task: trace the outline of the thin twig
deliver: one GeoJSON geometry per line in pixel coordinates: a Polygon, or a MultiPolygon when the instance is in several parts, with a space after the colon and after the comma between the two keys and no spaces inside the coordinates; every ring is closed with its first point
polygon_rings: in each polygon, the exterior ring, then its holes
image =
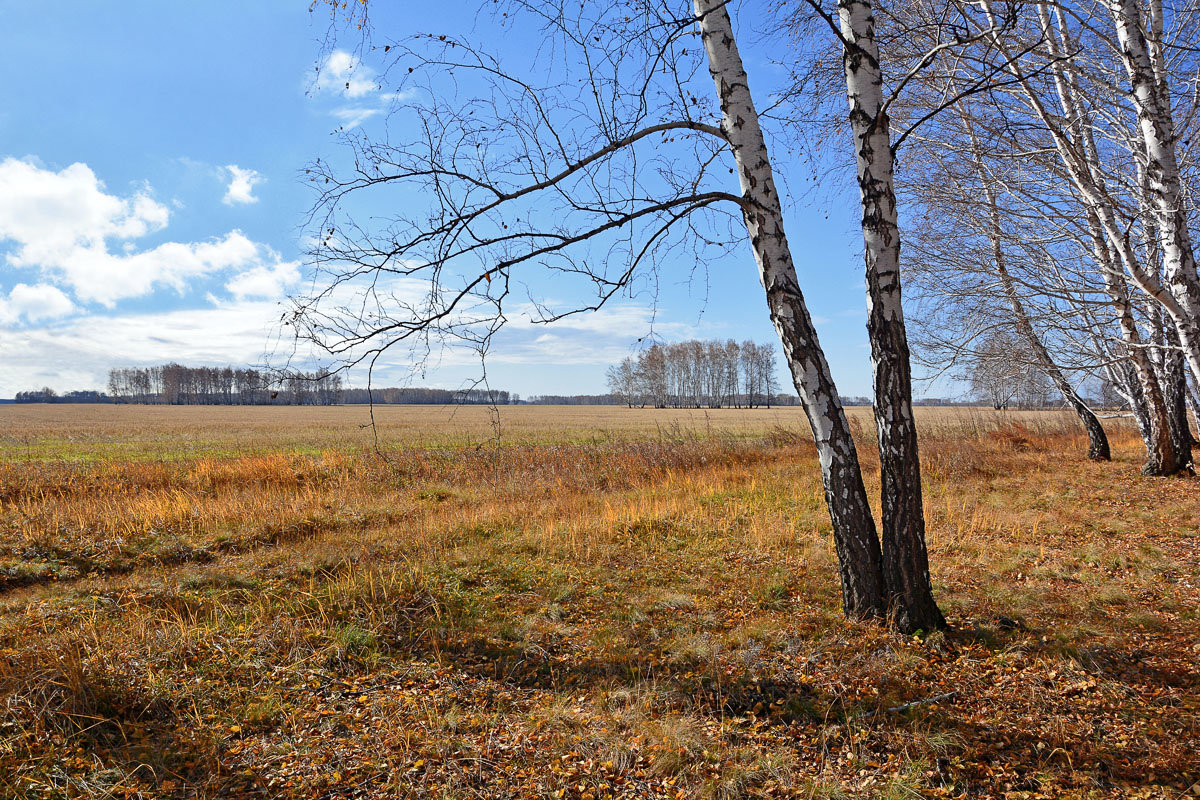
{"type": "Polygon", "coordinates": [[[895,713],[902,712],[914,707],[922,705],[936,703],[957,696],[957,691],[951,691],[928,698],[913,701],[893,707],[869,712],[865,712],[855,716],[854,719],[864,719],[887,713],[895,713]]]}

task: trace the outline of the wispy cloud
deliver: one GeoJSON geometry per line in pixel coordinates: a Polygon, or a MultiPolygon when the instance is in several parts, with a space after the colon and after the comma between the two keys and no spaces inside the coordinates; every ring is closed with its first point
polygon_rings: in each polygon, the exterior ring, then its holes
{"type": "Polygon", "coordinates": [[[282,299],[288,290],[299,284],[301,278],[299,262],[291,261],[262,265],[243,272],[227,282],[224,287],[237,299],[254,298],[282,299]]]}
{"type": "MultiPolygon", "coordinates": [[[[4,370],[0,370],[0,397],[10,397],[17,391],[47,385],[60,390],[104,387],[110,368],[177,361],[184,364],[247,365],[279,360],[281,353],[290,353],[293,343],[280,323],[281,305],[260,297],[275,292],[276,283],[291,280],[287,264],[246,277],[240,287],[245,295],[234,299],[211,298],[210,304],[200,308],[150,312],[84,313],[46,324],[2,329],[4,370]]],[[[621,323],[646,322],[646,310],[628,306],[595,318],[595,322],[556,326],[516,325],[505,328],[487,360],[495,367],[593,366],[598,377],[605,366],[630,353],[629,331],[621,323]]],[[[377,382],[401,384],[412,380],[415,366],[422,364],[442,375],[476,375],[480,357],[472,350],[449,341],[427,353],[419,345],[396,347],[377,365],[377,382]]],[[[330,362],[314,350],[295,353],[296,363],[330,362]]],[[[352,381],[364,382],[366,375],[361,368],[350,375],[352,381]]],[[[687,336],[687,329],[680,325],[677,333],[687,336]]]]}
{"type": "Polygon", "coordinates": [[[330,114],[341,122],[341,127],[348,130],[356,127],[366,120],[383,112],[382,108],[344,107],[331,110],[330,114]]]}

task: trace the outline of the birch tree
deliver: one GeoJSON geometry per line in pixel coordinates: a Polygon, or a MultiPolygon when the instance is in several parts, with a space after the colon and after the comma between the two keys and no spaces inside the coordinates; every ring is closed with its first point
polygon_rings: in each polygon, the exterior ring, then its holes
{"type": "MultiPolygon", "coordinates": [[[[667,2],[642,2],[619,8],[539,2],[512,3],[510,17],[538,22],[558,67],[573,70],[556,84],[538,86],[465,41],[444,37],[388,45],[409,112],[423,121],[420,135],[405,143],[373,141],[362,131],[346,136],[356,166],[345,176],[326,162],[314,163],[310,174],[322,196],[313,226],[321,235],[312,259],[325,276],[316,295],[298,299],[291,321],[299,335],[354,364],[373,364],[395,345],[451,335],[485,350],[514,309],[513,287],[538,268],[587,283],[595,292],[594,300],[569,308],[552,308],[535,298],[522,309],[536,323],[550,323],[572,314],[600,308],[674,253],[686,252],[699,259],[748,241],[784,356],[814,434],[840,568],[844,610],[850,616],[883,618],[891,612],[902,630],[943,624],[909,593],[888,593],[880,546],[851,431],[803,296],[784,225],[782,200],[727,6],[715,0],[696,0],[689,10],[667,2]],[[374,226],[356,224],[350,211],[372,194],[407,184],[433,203],[428,213],[392,216],[374,226]],[[457,87],[470,84],[478,90],[468,99],[442,93],[449,71],[457,87]],[[738,180],[734,192],[720,179],[725,164],[738,180]],[[706,68],[711,82],[705,92],[697,75],[706,68]],[[740,235],[728,224],[730,211],[741,221],[740,235]],[[435,86],[418,81],[431,73],[435,86]]],[[[888,568],[892,586],[929,586],[928,572],[908,559],[888,568]]]]}
{"type": "MultiPolygon", "coordinates": [[[[912,375],[901,288],[901,237],[895,187],[895,161],[897,148],[925,120],[917,119],[893,139],[891,109],[910,83],[928,80],[930,64],[949,57],[970,41],[956,17],[968,12],[966,4],[940,3],[927,18],[902,31],[889,30],[890,39],[900,54],[889,70],[878,45],[876,10],[870,0],[840,0],[833,4],[810,0],[788,6],[789,27],[799,40],[817,40],[811,63],[798,70],[791,104],[797,115],[812,116],[809,87],[826,85],[825,97],[832,97],[832,82],[824,71],[827,36],[832,32],[834,49],[841,57],[841,103],[848,103],[847,132],[851,138],[861,215],[869,333],[874,379],[874,411],[881,464],[881,537],[888,597],[900,598],[895,613],[907,616],[901,627],[934,629],[945,623],[933,598],[929,579],[917,435],[912,406],[912,375]],[[810,37],[804,35],[812,20],[831,29],[810,37]]],[[[928,113],[926,120],[952,107],[962,94],[947,85],[942,105],[928,113]]],[[[992,78],[986,75],[964,94],[981,91],[992,78]]]]}
{"type": "Polygon", "coordinates": [[[1196,380],[1200,382],[1200,286],[1176,149],[1178,139],[1174,123],[1163,42],[1164,9],[1160,0],[1150,0],[1145,17],[1136,0],[1109,0],[1122,61],[1128,74],[1144,156],[1145,181],[1154,215],[1164,262],[1165,277],[1173,302],[1162,303],[1172,317],[1178,332],[1178,337],[1196,380]]]}
{"type": "MultiPolygon", "coordinates": [[[[1068,306],[1075,323],[1100,320],[1098,339],[1078,327],[1068,337],[1092,349],[1092,368],[1110,372],[1114,382],[1137,376],[1125,393],[1131,399],[1148,444],[1147,474],[1171,474],[1188,468],[1190,437],[1179,423],[1177,357],[1164,357],[1169,353],[1186,354],[1189,326],[1195,318],[1180,287],[1187,282],[1187,268],[1168,272],[1163,224],[1169,204],[1163,197],[1176,197],[1176,232],[1186,220],[1186,194],[1175,194],[1170,180],[1161,177],[1172,172],[1170,157],[1154,158],[1155,139],[1170,128],[1169,76],[1191,55],[1188,47],[1173,47],[1151,23],[1147,41],[1165,42],[1158,52],[1175,52],[1176,64],[1161,58],[1158,91],[1143,90],[1137,103],[1119,87],[1137,73],[1146,78],[1145,60],[1154,64],[1148,43],[1141,59],[1137,31],[1118,36],[1113,20],[1129,20],[1137,4],[1094,6],[1077,3],[1039,2],[1023,7],[1013,28],[975,41],[958,61],[940,64],[954,80],[975,81],[1000,69],[1010,78],[1008,85],[987,92],[976,106],[991,108],[992,122],[985,135],[993,151],[1001,141],[1013,145],[997,151],[976,183],[988,206],[994,208],[996,177],[1020,165],[1026,177],[1002,189],[1022,207],[1012,212],[1013,227],[1023,232],[1012,244],[1020,249],[1042,235],[1059,242],[1078,241],[1086,252],[1095,280],[1072,279],[1070,285],[1054,283],[1063,268],[1059,253],[1050,253],[1051,280],[1023,284],[1023,288],[1068,306]],[[1092,292],[1101,289],[1113,326],[1097,317],[1092,292]],[[1115,350],[1105,338],[1111,329],[1120,344],[1115,350]],[[1141,243],[1130,232],[1153,230],[1141,243]],[[1126,365],[1103,363],[1107,356],[1126,360],[1126,365]],[[1165,328],[1155,322],[1156,314],[1171,320],[1165,328]],[[1160,124],[1146,125],[1148,115],[1160,124]],[[1042,229],[1034,236],[1030,223],[1042,229]]],[[[955,131],[946,126],[922,143],[925,154],[971,152],[970,135],[961,126],[955,131]]],[[[993,28],[1001,12],[990,0],[981,1],[982,20],[968,20],[979,33],[993,28]]],[[[1195,14],[1174,14],[1174,42],[1184,43],[1195,26],[1195,14]]],[[[937,92],[928,92],[910,112],[918,115],[943,103],[937,92]]],[[[1002,274],[995,290],[1011,297],[1002,274]]],[[[1190,125],[1195,123],[1194,110],[1185,115],[1190,125]]]]}
{"type": "MultiPolygon", "coordinates": [[[[1076,414],[1088,438],[1088,458],[1108,461],[1112,454],[1104,428],[1038,328],[1044,325],[1057,329],[1082,324],[1061,308],[1035,310],[1025,296],[1030,291],[1043,296],[1063,294],[1063,272],[1047,275],[1043,265],[1055,258],[1052,248],[1056,233],[1032,227],[1029,209],[1014,210],[1002,205],[1002,192],[1018,182],[1029,182],[1014,169],[1011,145],[1003,155],[985,149],[968,101],[959,104],[947,125],[957,137],[948,141],[923,136],[928,169],[911,173],[907,188],[909,196],[944,223],[934,227],[918,227],[916,263],[913,270],[920,292],[937,294],[948,299],[951,313],[969,321],[954,326],[941,314],[921,323],[935,329],[924,333],[925,340],[937,339],[931,359],[952,366],[955,360],[976,361],[994,333],[1014,330],[1024,341],[1024,346],[1009,353],[1014,369],[1023,369],[1019,354],[1049,380],[1076,414]],[[1013,272],[1012,254],[1026,260],[1030,252],[1043,267],[1013,272]],[[970,241],[973,236],[983,240],[978,247],[970,241]],[[1014,233],[1006,225],[1015,218],[1014,233]],[[930,161],[930,149],[938,156],[930,161]]],[[[1083,285],[1072,291],[1068,305],[1094,305],[1095,286],[1083,285]]],[[[1090,375],[1104,359],[1102,355],[1081,366],[1076,358],[1076,374],[1090,375]]],[[[1041,185],[1029,191],[1042,198],[1048,195],[1041,185]]],[[[1096,324],[1090,315],[1082,325],[1096,324]]]]}
{"type": "MultiPolygon", "coordinates": [[[[1057,154],[1085,208],[1095,257],[1114,307],[1131,362],[1139,378],[1141,395],[1146,403],[1151,445],[1145,471],[1149,474],[1173,474],[1188,467],[1189,457],[1183,457],[1171,430],[1172,425],[1162,383],[1149,354],[1144,334],[1138,329],[1133,299],[1128,292],[1125,274],[1151,299],[1163,305],[1173,318],[1185,346],[1195,327],[1195,317],[1178,295],[1168,290],[1130,242],[1127,226],[1120,225],[1120,201],[1110,190],[1096,143],[1092,113],[1079,88],[1080,69],[1067,69],[1068,54],[1079,50],[1079,40],[1071,34],[1068,16],[1063,7],[1040,3],[1036,7],[1037,35],[1046,42],[1045,54],[1061,114],[1053,113],[1020,61],[1011,61],[1007,68],[1019,80],[1027,106],[1050,134],[1057,154]]],[[[1120,29],[1121,16],[1113,7],[1120,29]]],[[[1073,56],[1076,65],[1083,59],[1073,56]]],[[[1187,282],[1180,271],[1179,281],[1187,282]]],[[[1189,357],[1194,366],[1200,363],[1189,357]]],[[[1143,149],[1150,146],[1143,140],[1143,149]]]]}
{"type": "Polygon", "coordinates": [[[882,540],[885,585],[890,598],[903,598],[894,604],[902,629],[943,628],[945,623],[933,597],[928,565],[916,423],[913,412],[909,351],[901,295],[900,251],[901,243],[894,183],[894,163],[889,118],[885,102],[880,54],[875,35],[875,20],[870,0],[839,0],[837,7],[843,46],[843,63],[861,202],[870,347],[874,376],[874,410],[881,466],[882,540]]]}

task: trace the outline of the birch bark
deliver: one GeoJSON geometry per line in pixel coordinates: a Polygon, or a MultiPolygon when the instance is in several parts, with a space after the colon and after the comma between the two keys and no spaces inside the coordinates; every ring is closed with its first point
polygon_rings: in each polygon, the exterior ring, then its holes
{"type": "Polygon", "coordinates": [[[722,113],[721,127],[732,148],[744,202],[744,216],[771,317],[816,442],[841,573],[844,611],[854,617],[882,617],[886,612],[880,545],[862,478],[856,448],[828,366],[801,291],[784,228],[781,202],[776,189],[770,159],[724,0],[692,0],[722,113]]]}
{"type": "Polygon", "coordinates": [[[909,631],[945,628],[945,620],[933,597],[927,556],[917,435],[912,406],[909,352],[901,298],[900,241],[894,183],[894,168],[889,119],[886,111],[873,12],[869,0],[838,0],[838,19],[845,44],[843,60],[861,199],[868,307],[868,326],[874,375],[875,414],[881,465],[881,536],[884,578],[891,612],[899,629],[909,631]]]}
{"type": "MultiPolygon", "coordinates": [[[[1053,34],[1047,3],[1039,3],[1037,9],[1051,62],[1052,76],[1070,130],[1064,130],[1045,106],[1002,40],[995,38],[994,43],[1006,60],[1005,68],[1018,82],[1031,108],[1050,133],[1056,150],[1082,202],[1095,258],[1114,308],[1130,359],[1133,363],[1145,401],[1150,430],[1147,439],[1148,459],[1142,470],[1147,475],[1172,475],[1182,468],[1176,461],[1162,389],[1136,325],[1121,265],[1125,267],[1143,290],[1160,301],[1178,319],[1178,300],[1143,268],[1118,223],[1112,207],[1108,204],[1102,178],[1098,172],[1098,155],[1088,127],[1088,114],[1078,98],[1078,89],[1069,73],[1063,67],[1061,48],[1069,52],[1065,17],[1058,8],[1058,37],[1053,34]]],[[[990,0],[979,0],[991,24],[995,25],[990,0]]]]}
{"type": "Polygon", "coordinates": [[[1177,460],[1165,399],[1158,377],[1137,327],[1127,287],[1122,274],[1113,262],[1094,214],[1089,210],[1088,215],[1094,250],[1105,282],[1106,290],[1114,306],[1129,358],[1133,365],[1144,402],[1147,430],[1143,433],[1147,446],[1147,461],[1142,470],[1145,475],[1175,475],[1182,467],[1177,460]]]}
{"type": "Polygon", "coordinates": [[[1131,83],[1133,101],[1137,111],[1139,131],[1145,151],[1147,185],[1157,220],[1166,281],[1178,304],[1178,308],[1168,308],[1178,329],[1183,349],[1195,378],[1200,382],[1200,285],[1182,189],[1176,151],[1176,141],[1169,91],[1162,65],[1161,43],[1154,37],[1161,35],[1161,8],[1150,15],[1150,38],[1146,36],[1137,0],[1111,0],[1110,5],[1123,61],[1131,83]]]}

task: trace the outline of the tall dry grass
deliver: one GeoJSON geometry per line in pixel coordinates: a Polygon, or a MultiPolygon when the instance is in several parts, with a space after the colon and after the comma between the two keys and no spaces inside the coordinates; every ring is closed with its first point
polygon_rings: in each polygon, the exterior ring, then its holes
{"type": "MultiPolygon", "coordinates": [[[[24,424],[0,468],[0,794],[23,796],[865,797],[931,795],[1174,796],[1195,773],[1197,566],[1194,481],[1143,479],[1133,431],[1113,426],[1114,464],[1084,460],[1085,440],[1063,415],[922,414],[922,450],[933,581],[955,631],[915,640],[841,618],[834,556],[815,455],[800,418],[780,413],[700,425],[702,414],[671,425],[653,411],[606,410],[590,432],[572,410],[520,409],[523,436],[419,434],[410,412],[432,425],[442,411],[400,409],[380,455],[338,410],[296,410],[295,416],[188,409],[157,410],[136,427],[124,409],[24,424]],[[949,692],[954,698],[897,715],[886,709],[949,692]]],[[[879,491],[869,415],[855,414],[869,489],[879,491]]]]}

